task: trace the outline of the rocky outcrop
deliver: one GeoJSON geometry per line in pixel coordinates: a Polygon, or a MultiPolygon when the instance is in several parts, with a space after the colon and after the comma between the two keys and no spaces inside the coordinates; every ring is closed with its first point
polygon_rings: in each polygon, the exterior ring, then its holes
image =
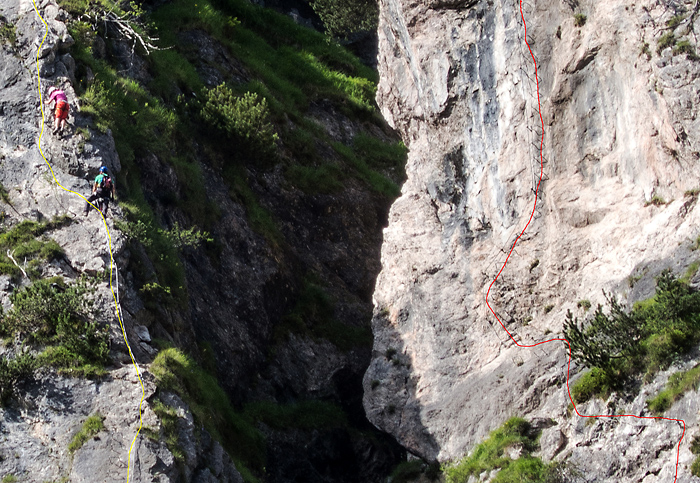
{"type": "MultiPolygon", "coordinates": [[[[685,194],[699,186],[697,121],[699,63],[668,48],[652,53],[673,14],[692,7],[670,2],[522,2],[528,38],[539,67],[536,80],[517,1],[467,2],[387,0],[381,3],[379,105],[409,148],[408,179],[391,210],[382,250],[382,268],[374,295],[374,356],[364,381],[364,405],[371,421],[394,436],[413,453],[442,461],[458,458],[509,416],[553,417],[558,421],[547,454],[574,458],[599,481],[672,481],[680,431],[676,423],[617,420],[585,426],[585,421],[566,418],[566,356],[562,342],[553,342],[531,350],[516,347],[486,307],[486,290],[501,268],[510,247],[531,216],[539,173],[540,116],[544,119],[544,174],[533,219],[491,292],[489,302],[518,341],[530,343],[549,339],[561,330],[566,310],[577,311],[577,301],[603,302],[602,288],[634,301],[653,293],[653,277],[666,266],[681,274],[698,255],[690,247],[698,235],[697,194],[685,194]],[[631,289],[627,278],[644,273],[644,285],[631,289]],[[575,12],[586,15],[582,26],[575,26],[575,12]],[[641,443],[625,450],[632,434],[641,443]]],[[[687,416],[691,435],[696,419],[694,394],[671,410],[687,416]]],[[[688,439],[682,444],[679,476],[690,482],[688,439]]],[[[643,396],[631,403],[619,402],[618,411],[643,412],[643,396]]],[[[675,34],[700,27],[693,12],[675,34]]],[[[590,405],[582,413],[602,411],[590,405]]]]}

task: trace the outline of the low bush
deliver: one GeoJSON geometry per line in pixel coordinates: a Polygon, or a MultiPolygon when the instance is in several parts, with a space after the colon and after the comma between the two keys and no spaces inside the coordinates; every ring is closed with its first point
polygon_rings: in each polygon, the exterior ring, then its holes
{"type": "Polygon", "coordinates": [[[673,54],[675,55],[686,54],[686,57],[691,60],[698,60],[699,58],[695,51],[695,47],[687,40],[681,40],[676,43],[673,49],[673,54]]]}
{"type": "Polygon", "coordinates": [[[606,400],[615,387],[615,380],[611,379],[606,372],[596,367],[594,367],[583,374],[570,388],[573,400],[577,403],[583,403],[593,397],[601,397],[606,400]]]}
{"type": "Polygon", "coordinates": [[[313,281],[306,278],[292,310],[283,317],[281,324],[276,327],[274,337],[279,341],[283,339],[287,333],[291,332],[329,341],[342,350],[347,351],[355,347],[370,347],[372,342],[372,335],[369,328],[351,326],[338,321],[334,317],[335,303],[322,287],[313,281]]]}
{"type": "Polygon", "coordinates": [[[91,296],[94,291],[94,284],[83,278],[74,283],[66,284],[60,276],[38,281],[13,293],[10,299],[13,305],[12,309],[0,320],[0,334],[12,337],[16,336],[26,343],[43,346],[46,350],[37,357],[38,364],[54,366],[62,372],[88,376],[98,375],[104,372],[104,365],[109,361],[108,334],[107,329],[95,321],[95,313],[91,296]]]}
{"type": "Polygon", "coordinates": [[[423,474],[423,469],[425,465],[422,460],[415,459],[417,460],[408,461],[400,463],[391,473],[391,483],[408,483],[414,481],[423,474]]]}
{"type": "Polygon", "coordinates": [[[674,29],[679,26],[686,16],[681,14],[682,15],[676,15],[669,19],[666,23],[667,27],[671,28],[669,29],[674,29]]]}
{"type": "Polygon", "coordinates": [[[233,141],[237,143],[237,149],[241,149],[249,157],[271,159],[276,153],[278,137],[270,121],[269,109],[265,98],[260,98],[257,94],[249,92],[237,97],[225,83],[214,88],[206,91],[204,104],[201,111],[202,119],[208,124],[224,133],[233,141]]]}
{"type": "Polygon", "coordinates": [[[0,355],[0,407],[13,395],[16,384],[21,381],[32,375],[36,365],[36,361],[33,355],[29,354],[24,354],[11,359],[0,355]]]}
{"type": "Polygon", "coordinates": [[[579,13],[575,13],[577,14],[574,14],[574,23],[575,27],[579,27],[579,28],[584,26],[587,20],[587,16],[583,14],[579,13]]]}
{"type": "Polygon", "coordinates": [[[40,275],[38,270],[42,262],[51,261],[63,255],[63,251],[57,243],[44,235],[48,232],[66,226],[73,221],[69,216],[62,216],[49,221],[41,223],[28,220],[24,220],[6,231],[0,233],[0,273],[16,276],[20,276],[22,270],[7,256],[8,251],[15,261],[22,260],[24,270],[31,279],[36,279],[40,275]]]}
{"type": "Polygon", "coordinates": [[[700,293],[692,290],[687,283],[673,277],[669,271],[664,271],[657,279],[656,294],[650,299],[636,303],[629,315],[613,296],[605,294],[608,307],[607,314],[599,304],[593,317],[581,323],[568,311],[563,334],[571,345],[572,358],[590,368],[598,368],[594,379],[603,383],[601,372],[605,374],[607,383],[617,380],[616,387],[622,385],[626,379],[642,373],[648,377],[665,368],[700,342],[700,293]]]}
{"type": "Polygon", "coordinates": [[[17,36],[16,27],[13,23],[8,22],[6,18],[0,15],[0,42],[4,42],[8,44],[13,47],[17,45],[17,36]]]}
{"type": "Polygon", "coordinates": [[[321,19],[325,27],[328,34],[334,37],[341,37],[346,38],[351,34],[364,31],[372,31],[376,29],[378,22],[379,12],[377,0],[314,0],[311,4],[315,12],[321,19]]]}

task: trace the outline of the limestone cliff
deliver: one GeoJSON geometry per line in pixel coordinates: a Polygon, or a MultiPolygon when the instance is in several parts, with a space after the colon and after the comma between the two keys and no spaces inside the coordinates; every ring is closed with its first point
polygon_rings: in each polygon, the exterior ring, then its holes
{"type": "MultiPolygon", "coordinates": [[[[365,377],[364,405],[371,421],[395,436],[408,450],[425,458],[444,461],[459,458],[509,416],[552,417],[559,425],[544,432],[548,456],[578,462],[593,481],[674,481],[675,449],[682,433],[677,423],[619,420],[591,425],[567,415],[566,358],[563,343],[554,342],[530,350],[516,347],[486,308],[486,291],[532,211],[539,170],[540,126],[535,68],[527,48],[519,4],[513,1],[382,0],[381,4],[378,102],[384,115],[401,134],[410,151],[403,193],[392,207],[382,249],[382,266],[374,296],[374,357],[365,377]]],[[[544,124],[544,174],[534,218],[490,294],[490,303],[516,338],[525,344],[548,339],[560,332],[567,309],[577,312],[577,300],[603,301],[602,288],[632,302],[653,294],[653,277],[668,266],[681,275],[698,255],[692,250],[700,219],[695,189],[700,185],[698,121],[698,62],[658,40],[669,31],[693,44],[700,23],[693,3],[660,1],[622,2],[577,1],[533,2],[522,2],[528,40],[538,64],[540,109],[544,124]],[[683,13],[681,24],[666,22],[683,13]]],[[[684,418],[689,427],[680,451],[679,481],[691,481],[689,439],[697,430],[698,397],[694,392],[672,407],[667,416],[684,418]]],[[[644,414],[644,402],[653,389],[647,388],[633,401],[618,401],[618,413],[644,414]]],[[[612,411],[596,402],[579,409],[584,415],[612,411]]],[[[658,375],[656,389],[669,376],[658,375]]]]}

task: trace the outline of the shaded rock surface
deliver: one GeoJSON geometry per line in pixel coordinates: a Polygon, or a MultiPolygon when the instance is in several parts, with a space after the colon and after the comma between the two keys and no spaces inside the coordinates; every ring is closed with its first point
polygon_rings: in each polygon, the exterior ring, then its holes
{"type": "MultiPolygon", "coordinates": [[[[537,60],[541,113],[544,123],[544,171],[537,207],[533,214],[534,193],[540,173],[539,145],[542,138],[534,66],[524,40],[524,28],[517,1],[463,2],[388,0],[381,2],[378,100],[384,115],[401,134],[410,151],[403,194],[392,206],[382,249],[382,268],[374,294],[374,355],[364,380],[364,405],[371,421],[397,438],[411,453],[443,461],[459,458],[510,416],[555,417],[558,425],[543,436],[543,456],[576,460],[590,481],[673,481],[680,427],[669,421],[605,420],[586,427],[586,420],[566,417],[567,356],[560,341],[528,349],[517,348],[486,307],[486,294],[514,241],[532,215],[532,222],[488,296],[490,304],[519,342],[529,344],[553,338],[560,332],[567,309],[582,315],[578,300],[604,303],[602,288],[632,302],[654,294],[653,277],[666,267],[681,275],[699,255],[692,249],[700,219],[695,195],[685,193],[699,186],[697,122],[699,63],[667,49],[653,53],[667,20],[691,4],[667,2],[522,2],[529,40],[537,60]],[[584,26],[574,26],[574,12],[587,15],[584,26]],[[629,276],[640,277],[639,284],[628,283],[629,276]],[[651,59],[641,52],[646,41],[651,59]]],[[[667,414],[684,414],[689,428],[680,450],[679,481],[691,481],[689,438],[696,430],[696,394],[692,391],[667,414]]],[[[632,402],[616,401],[616,413],[645,414],[643,394],[632,402]]],[[[695,41],[686,28],[699,29],[697,16],[691,15],[675,35],[695,41]]],[[[605,413],[607,409],[590,404],[581,414],[605,413]]]]}
{"type": "MultiPolygon", "coordinates": [[[[150,408],[156,388],[147,367],[158,351],[152,342],[159,338],[196,352],[207,343],[214,361],[211,368],[238,408],[248,400],[270,400],[282,404],[315,398],[341,406],[354,426],[325,431],[270,431],[268,481],[292,481],[286,467],[311,468],[316,481],[379,481],[404,454],[394,441],[378,433],[365,419],[361,403],[361,381],[371,353],[367,344],[342,350],[327,341],[293,333],[277,341],[274,331],[293,307],[300,290],[299,281],[312,272],[319,275],[335,303],[333,318],[351,328],[367,330],[371,312],[371,295],[379,265],[380,234],[388,215],[388,201],[353,179],[341,195],[307,195],[288,185],[281,167],[251,179],[251,188],[263,207],[278,219],[283,242],[275,247],[251,227],[245,210],[218,174],[202,163],[208,197],[222,213],[210,230],[220,252],[214,257],[203,249],[185,250],[182,255],[189,298],[184,309],[146,307],[139,291],[143,283],[136,272],[154,273],[142,247],[129,247],[126,238],[114,225],[123,218],[118,203],[110,209],[108,238],[98,215],[81,216],[85,201],[55,184],[86,197],[99,167],[105,164],[113,174],[123,169],[111,133],[96,130],[91,119],[84,115],[72,86],[77,68],[69,50],[73,42],[67,29],[68,15],[51,0],[36,2],[48,25],[44,28],[29,0],[8,0],[0,4],[0,15],[17,28],[17,44],[0,43],[0,182],[8,191],[12,206],[5,206],[4,229],[26,219],[42,221],[65,213],[75,219],[70,225],[46,233],[65,250],[65,257],[40,268],[43,276],[61,275],[71,280],[85,274],[103,277],[110,267],[107,247],[111,245],[119,272],[121,306],[126,335],[145,380],[144,422],[156,437],[154,441],[141,434],[132,448],[132,481],[240,481],[240,476],[223,448],[195,424],[188,407],[175,396],[156,396],[178,411],[178,444],[185,449],[185,464],[179,464],[163,442],[162,427],[150,408]],[[42,133],[36,56],[45,32],[47,37],[38,54],[42,93],[50,84],[64,87],[71,104],[68,133],[61,138],[51,133],[51,113],[45,108],[47,124],[42,133]],[[39,152],[39,139],[53,172],[39,152]]],[[[71,482],[124,480],[129,449],[136,431],[141,393],[115,313],[109,284],[100,282],[95,300],[109,327],[113,364],[106,380],[98,382],[70,379],[49,371],[26,384],[24,400],[12,401],[0,416],[5,437],[0,442],[0,475],[11,474],[31,483],[69,478],[71,482]],[[71,456],[66,448],[86,417],[98,410],[105,416],[105,429],[71,456]],[[26,448],[15,456],[14,447],[26,448]]],[[[145,185],[142,191],[163,227],[191,222],[163,197],[179,196],[177,178],[171,166],[151,154],[135,160],[145,179],[162,179],[162,186],[145,185]]],[[[223,48],[198,29],[182,33],[182,41],[202,52],[198,69],[206,85],[250,80],[247,73],[223,48]]],[[[96,58],[115,56],[124,61],[119,70],[144,83],[149,80],[148,64],[116,40],[105,42],[98,36],[93,47],[96,58]]],[[[330,123],[334,138],[347,139],[362,126],[321,105],[314,112],[321,124],[330,123]]],[[[0,285],[0,300],[7,309],[12,291],[30,282],[2,279],[0,285]]]]}

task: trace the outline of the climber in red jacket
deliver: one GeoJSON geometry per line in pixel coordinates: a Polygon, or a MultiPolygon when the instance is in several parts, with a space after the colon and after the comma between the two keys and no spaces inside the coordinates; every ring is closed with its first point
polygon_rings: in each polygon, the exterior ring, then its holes
{"type": "Polygon", "coordinates": [[[62,132],[66,125],[68,117],[69,107],[67,96],[64,91],[53,86],[48,89],[48,98],[46,102],[49,106],[53,102],[55,102],[55,114],[53,134],[58,132],[62,132]]]}

